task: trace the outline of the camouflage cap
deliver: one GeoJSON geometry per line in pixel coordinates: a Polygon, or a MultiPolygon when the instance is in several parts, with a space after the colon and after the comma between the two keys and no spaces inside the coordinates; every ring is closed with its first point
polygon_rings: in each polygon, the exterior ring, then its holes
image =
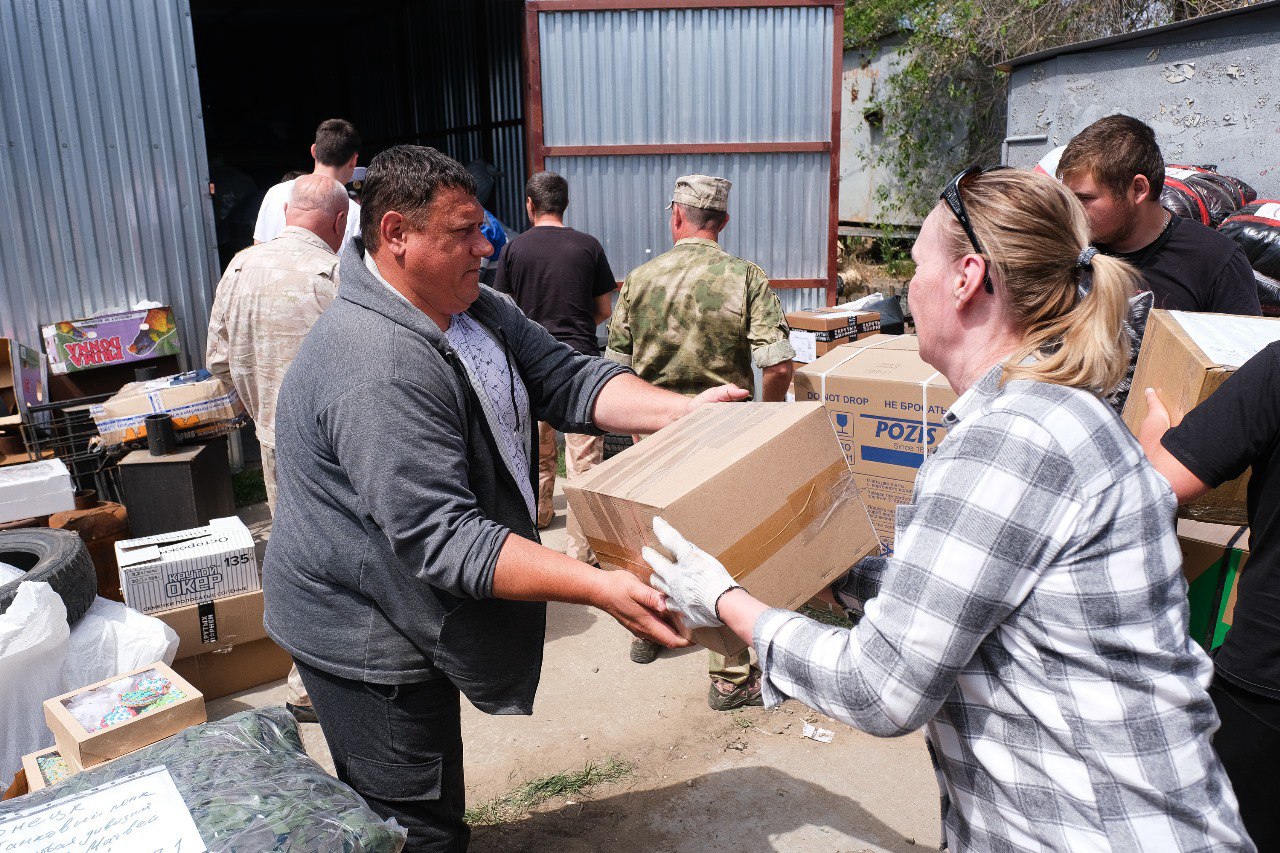
{"type": "Polygon", "coordinates": [[[695,174],[683,176],[677,179],[671,201],[668,205],[668,209],[675,203],[702,209],[727,212],[728,197],[732,183],[725,178],[695,174]]]}

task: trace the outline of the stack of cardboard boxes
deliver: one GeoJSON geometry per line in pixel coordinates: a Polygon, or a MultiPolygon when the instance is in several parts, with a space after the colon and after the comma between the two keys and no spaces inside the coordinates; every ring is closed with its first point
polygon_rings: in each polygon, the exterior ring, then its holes
{"type": "Polygon", "coordinates": [[[943,417],[957,398],[946,379],[919,357],[917,337],[877,335],[835,348],[812,363],[796,371],[793,384],[795,400],[823,403],[880,539],[887,548],[893,545],[897,505],[910,504],[915,477],[927,454],[932,453],[948,432],[943,417]]]}
{"type": "Polygon", "coordinates": [[[841,345],[875,334],[880,329],[881,318],[878,312],[836,306],[831,308],[806,309],[787,313],[785,317],[790,330],[789,340],[796,352],[794,363],[797,368],[814,361],[841,345]]]}
{"type": "Polygon", "coordinates": [[[263,623],[264,608],[260,574],[252,534],[239,518],[213,519],[208,526],[115,543],[125,604],[164,621],[178,634],[180,642],[173,668],[212,699],[285,677],[291,664],[289,655],[267,637],[263,623]]]}

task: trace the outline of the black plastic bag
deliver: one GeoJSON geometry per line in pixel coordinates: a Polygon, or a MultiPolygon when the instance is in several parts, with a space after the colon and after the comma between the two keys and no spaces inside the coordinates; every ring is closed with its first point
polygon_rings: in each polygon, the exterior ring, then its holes
{"type": "MultiPolygon", "coordinates": [[[[1242,247],[1254,270],[1272,278],[1280,278],[1280,201],[1263,199],[1244,206],[1234,214],[1226,218],[1219,227],[1220,232],[1230,237],[1242,247]]],[[[1260,288],[1260,296],[1264,295],[1260,288]]]]}

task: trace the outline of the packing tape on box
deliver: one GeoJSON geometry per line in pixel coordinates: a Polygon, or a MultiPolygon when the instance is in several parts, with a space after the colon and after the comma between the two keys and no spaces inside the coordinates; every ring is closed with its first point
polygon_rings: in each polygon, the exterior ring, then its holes
{"type": "Polygon", "coordinates": [[[921,383],[922,391],[922,421],[921,426],[922,460],[927,461],[929,444],[928,429],[928,416],[929,412],[928,397],[928,389],[929,385],[933,380],[941,375],[940,371],[936,371],[921,383]]]}
{"type": "Polygon", "coordinates": [[[881,340],[858,347],[852,352],[828,368],[820,372],[820,397],[819,402],[826,404],[826,383],[827,375],[865,351],[871,349],[888,342],[897,340],[896,336],[885,336],[881,340]]]}
{"type": "MultiPolygon", "coordinates": [[[[840,505],[858,494],[856,484],[843,457],[828,467],[786,497],[780,507],[716,557],[735,579],[758,567],[816,522],[819,530],[828,523],[840,505]]],[[[587,535],[586,540],[600,560],[646,575],[651,570],[640,554],[639,544],[633,548],[587,535]]],[[[635,529],[645,529],[637,520],[635,529]]]]}

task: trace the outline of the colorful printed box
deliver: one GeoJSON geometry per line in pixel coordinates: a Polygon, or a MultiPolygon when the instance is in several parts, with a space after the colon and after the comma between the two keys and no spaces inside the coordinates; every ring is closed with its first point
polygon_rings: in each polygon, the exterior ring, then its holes
{"type": "Polygon", "coordinates": [[[175,318],[169,306],[102,315],[96,317],[57,322],[41,328],[51,373],[60,374],[110,365],[149,360],[162,356],[178,354],[181,350],[175,318]]]}

